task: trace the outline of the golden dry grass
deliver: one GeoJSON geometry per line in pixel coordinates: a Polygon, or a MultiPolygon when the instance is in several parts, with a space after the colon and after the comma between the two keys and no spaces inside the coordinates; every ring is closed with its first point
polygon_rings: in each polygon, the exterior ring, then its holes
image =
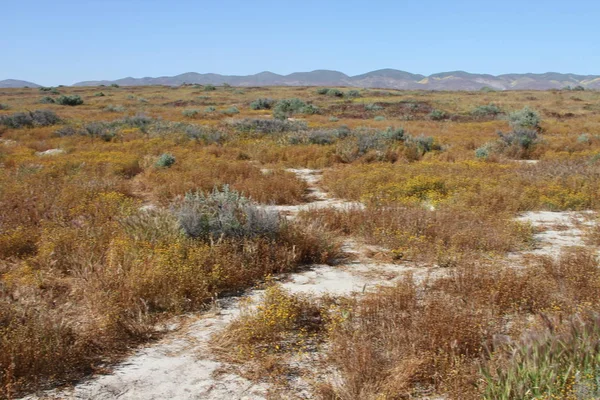
{"type": "MultiPolygon", "coordinates": [[[[222,88],[209,92],[193,86],[176,87],[128,87],[58,88],[61,94],[80,94],[85,104],[74,107],[38,103],[45,94],[35,89],[1,89],[0,103],[10,105],[0,116],[40,109],[53,110],[63,121],[60,125],[15,129],[0,124],[0,386],[4,397],[92,372],[99,359],[120,354],[132,344],[153,339],[155,321],[189,310],[200,310],[214,295],[248,287],[271,273],[292,270],[301,264],[329,260],[337,251],[322,229],[315,231],[292,223],[278,238],[234,239],[209,243],[184,237],[160,212],[135,230],[125,222],[140,217],[140,206],[156,205],[167,211],[174,200],[192,190],[208,191],[226,184],[261,203],[296,204],[305,201],[306,184],[284,168],[326,168],[323,184],[334,196],[366,202],[366,210],[326,211],[305,216],[338,234],[358,235],[389,248],[397,258],[434,262],[448,266],[476,265],[474,260],[527,246],[531,230],[511,221],[517,212],[536,209],[563,210],[598,209],[600,188],[600,92],[418,92],[365,90],[358,99],[340,99],[316,94],[315,88],[222,88]],[[541,162],[534,165],[513,161],[510,153],[492,155],[485,161],[476,159],[475,150],[510,129],[504,118],[476,118],[470,113],[475,107],[491,103],[498,105],[506,114],[527,105],[541,113],[542,140],[527,153],[541,162]],[[302,132],[263,133],[236,129],[232,121],[248,118],[271,120],[271,110],[252,110],[248,105],[257,98],[299,98],[320,108],[320,114],[294,116],[308,125],[302,132]],[[360,144],[390,127],[402,128],[414,138],[424,135],[434,138],[434,151],[423,152],[407,141],[384,140],[361,153],[360,144]],[[336,136],[332,142],[301,141],[319,129],[324,136],[347,129],[353,134],[336,136]],[[160,156],[169,153],[177,160],[169,169],[155,165],[160,156]],[[140,112],[150,117],[147,125],[121,121],[140,112]],[[431,109],[443,109],[451,118],[436,122],[428,116],[431,109]],[[65,153],[43,156],[38,152],[59,148],[65,153]],[[241,112],[231,115],[221,112],[235,106],[241,112]],[[78,134],[55,133],[70,126],[78,134]],[[379,111],[368,111],[368,103],[384,107],[379,111]],[[183,111],[194,109],[200,112],[189,118],[183,111]]],[[[414,331],[382,332],[383,348],[371,349],[368,335],[363,338],[360,325],[340,328],[332,343],[350,348],[359,341],[365,347],[331,362],[348,371],[346,389],[329,389],[345,399],[365,393],[408,393],[421,383],[444,389],[454,362],[446,357],[457,342],[461,353],[472,355],[491,334],[474,328],[450,333],[457,324],[494,322],[514,306],[498,305],[470,287],[479,314],[457,313],[449,305],[460,306],[458,293],[432,285],[431,292],[451,297],[449,304],[432,303],[431,314],[424,313],[411,329],[425,326],[433,332],[419,343],[420,353],[410,352],[389,337],[392,332],[406,342],[414,331]],[[343,364],[353,357],[364,359],[366,371],[356,371],[343,364]],[[435,348],[446,355],[438,360],[435,348]]],[[[355,305],[378,329],[387,330],[385,312],[405,318],[390,305],[409,297],[409,281],[397,287],[401,300],[384,291],[355,305]]],[[[548,288],[554,288],[558,279],[546,270],[523,290],[500,302],[548,304],[548,288]]],[[[512,283],[501,290],[517,290],[523,278],[475,266],[468,270],[480,285],[492,285],[488,277],[512,283]]],[[[579,290],[587,293],[586,282],[579,280],[559,292],[564,305],[579,304],[579,290]]],[[[410,313],[424,306],[411,304],[410,313]]]]}

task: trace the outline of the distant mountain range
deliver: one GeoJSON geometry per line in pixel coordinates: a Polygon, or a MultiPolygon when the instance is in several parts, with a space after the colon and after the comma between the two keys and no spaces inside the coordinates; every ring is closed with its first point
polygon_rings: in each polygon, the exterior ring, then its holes
{"type": "MultiPolygon", "coordinates": [[[[281,75],[270,72],[263,72],[253,75],[243,76],[212,74],[214,73],[203,74],[191,72],[175,76],[135,78],[129,77],[112,81],[107,80],[97,81],[85,81],[76,83],[72,86],[94,86],[116,84],[123,86],[161,85],[174,86],[185,84],[206,84],[221,85],[226,83],[235,86],[337,86],[418,90],[478,90],[484,87],[488,87],[498,90],[544,90],[558,88],[581,86],[590,89],[600,89],[600,75],[586,75],[566,74],[550,72],[541,74],[506,74],[497,76],[486,74],[475,74],[462,71],[443,72],[428,76],[392,69],[382,69],[351,77],[339,71],[325,70],[317,70],[309,72],[298,72],[287,75],[281,75]]],[[[0,82],[0,87],[37,87],[40,86],[26,81],[6,80],[0,82]]]]}
{"type": "Polygon", "coordinates": [[[31,87],[36,88],[41,86],[39,85],[31,82],[20,80],[11,79],[7,79],[5,80],[1,80],[0,83],[0,88],[16,88],[31,87]]]}

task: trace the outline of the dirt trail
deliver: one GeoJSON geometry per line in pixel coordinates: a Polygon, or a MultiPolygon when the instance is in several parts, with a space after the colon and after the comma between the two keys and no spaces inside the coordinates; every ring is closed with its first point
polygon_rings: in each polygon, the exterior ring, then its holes
{"type": "Polygon", "coordinates": [[[545,256],[558,257],[563,249],[575,246],[585,246],[584,235],[585,237],[585,228],[592,226],[594,222],[595,213],[590,211],[564,211],[560,212],[540,211],[531,211],[523,214],[517,218],[518,221],[530,223],[536,231],[534,234],[535,245],[533,250],[511,254],[510,258],[526,255],[540,255],[545,256]]]}
{"type": "MultiPolygon", "coordinates": [[[[215,360],[209,349],[210,338],[225,327],[240,314],[242,306],[246,299],[258,300],[264,291],[255,288],[243,296],[220,299],[212,312],[194,314],[185,317],[174,332],[168,334],[159,342],[138,350],[131,356],[116,366],[110,374],[97,376],[78,384],[72,388],[47,392],[40,396],[30,396],[29,399],[51,398],[70,399],[221,399],[265,399],[270,388],[264,383],[254,383],[230,372],[226,364],[215,360]]],[[[381,250],[376,247],[363,245],[353,239],[348,239],[343,244],[342,250],[350,261],[339,266],[313,265],[300,272],[279,277],[284,287],[293,292],[331,293],[337,295],[343,295],[370,290],[380,284],[390,284],[408,271],[417,270],[403,265],[380,263],[371,256],[381,250]]],[[[308,169],[290,170],[309,184],[309,203],[292,206],[264,206],[265,209],[276,210],[292,220],[300,210],[329,207],[342,208],[363,206],[359,203],[332,198],[318,186],[322,172],[308,169]]],[[[305,385],[299,384],[293,396],[306,397],[305,385]]],[[[422,268],[418,272],[425,274],[427,270],[422,268]]]]}
{"type": "MultiPolygon", "coordinates": [[[[249,381],[233,373],[227,364],[217,361],[209,349],[210,338],[225,327],[239,315],[247,299],[259,300],[263,291],[255,288],[243,296],[220,299],[211,312],[189,315],[179,319],[178,328],[157,343],[141,349],[121,363],[108,375],[96,376],[67,390],[55,390],[30,399],[50,398],[71,399],[125,399],[264,399],[268,396],[269,384],[249,381]]],[[[374,255],[385,250],[376,247],[364,245],[353,239],[346,239],[342,249],[349,261],[340,266],[312,265],[300,272],[278,277],[283,286],[292,292],[343,295],[371,290],[378,285],[391,284],[410,270],[418,279],[428,275],[431,269],[379,262],[374,255]]],[[[515,257],[520,258],[527,254],[558,254],[563,246],[583,245],[581,228],[589,219],[590,213],[565,213],[531,212],[521,216],[518,220],[527,221],[540,230],[535,236],[538,246],[534,251],[511,254],[510,258],[515,257]]],[[[327,207],[362,207],[362,204],[333,198],[320,188],[321,171],[305,169],[290,170],[308,183],[310,202],[293,206],[264,206],[265,209],[276,210],[291,220],[301,211],[327,207]]],[[[289,398],[310,398],[308,382],[296,376],[296,381],[290,383],[289,398]]],[[[314,354],[312,359],[296,360],[302,368],[317,370],[310,364],[320,355],[314,354]]]]}

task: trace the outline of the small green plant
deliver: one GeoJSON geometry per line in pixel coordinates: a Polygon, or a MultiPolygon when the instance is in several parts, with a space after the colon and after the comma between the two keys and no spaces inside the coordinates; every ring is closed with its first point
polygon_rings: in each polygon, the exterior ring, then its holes
{"type": "Polygon", "coordinates": [[[156,161],[155,166],[159,168],[168,168],[172,166],[176,161],[175,157],[171,154],[169,153],[165,153],[160,156],[158,160],[156,161]]]}
{"type": "Polygon", "coordinates": [[[206,91],[215,91],[216,89],[216,87],[215,86],[211,84],[206,84],[208,85],[204,85],[203,90],[206,91]]]}
{"type": "Polygon", "coordinates": [[[228,115],[234,115],[240,113],[239,109],[237,107],[233,106],[222,111],[223,114],[228,115]]]}
{"type": "Polygon", "coordinates": [[[6,110],[10,109],[10,106],[9,105],[0,103],[0,110],[6,110]]]}
{"type": "Polygon", "coordinates": [[[348,90],[350,91],[346,92],[344,96],[350,98],[357,98],[361,96],[360,91],[356,90],[348,90]]]}
{"type": "Polygon", "coordinates": [[[267,110],[272,108],[275,102],[274,100],[267,98],[260,98],[250,103],[250,108],[253,110],[267,110]]]}
{"type": "Polygon", "coordinates": [[[365,109],[368,111],[378,111],[383,110],[383,107],[380,105],[373,103],[369,103],[365,105],[365,109]]]}
{"type": "Polygon", "coordinates": [[[200,112],[198,109],[186,109],[182,111],[182,115],[188,118],[193,118],[197,116],[200,112]]]}
{"type": "Polygon", "coordinates": [[[209,106],[204,109],[205,114],[206,113],[212,113],[216,111],[216,108],[213,106],[209,106]]]}
{"type": "Polygon", "coordinates": [[[54,104],[55,102],[54,98],[53,98],[49,96],[45,96],[40,99],[39,103],[44,104],[54,104]]]}
{"type": "Polygon", "coordinates": [[[384,121],[387,119],[383,116],[375,116],[374,119],[376,121],[384,121]]]}
{"type": "Polygon", "coordinates": [[[95,93],[94,96],[97,97],[103,97],[106,95],[102,92],[97,92],[99,93],[95,93]]]}
{"type": "Polygon", "coordinates": [[[301,100],[297,98],[293,98],[291,99],[285,99],[278,101],[273,109],[273,114],[274,118],[279,119],[285,119],[290,117],[295,114],[313,114],[318,112],[318,108],[316,106],[310,105],[301,100]]]}
{"type": "Polygon", "coordinates": [[[62,95],[57,98],[56,101],[57,104],[68,106],[75,106],[83,104],[84,102],[79,95],[62,95]]]}
{"type": "Polygon", "coordinates": [[[333,88],[332,89],[328,89],[327,94],[328,96],[333,97],[343,97],[344,95],[344,94],[341,90],[333,88]]]}
{"type": "Polygon", "coordinates": [[[488,117],[494,117],[500,114],[501,114],[501,109],[492,103],[488,104],[490,105],[485,105],[479,106],[473,109],[471,112],[472,115],[479,118],[488,117]]]}
{"type": "Polygon", "coordinates": [[[119,88],[120,86],[118,84],[114,83],[110,85],[111,87],[115,88],[119,88]]]}
{"type": "Polygon", "coordinates": [[[340,119],[334,116],[331,116],[329,119],[330,122],[338,122],[339,120],[340,119]]]}
{"type": "Polygon", "coordinates": [[[317,94],[322,95],[326,95],[328,93],[329,89],[327,88],[320,88],[316,90],[317,94]]]}
{"type": "Polygon", "coordinates": [[[438,121],[443,120],[447,118],[447,113],[441,110],[435,109],[431,111],[429,115],[429,118],[434,121],[438,121]]]}

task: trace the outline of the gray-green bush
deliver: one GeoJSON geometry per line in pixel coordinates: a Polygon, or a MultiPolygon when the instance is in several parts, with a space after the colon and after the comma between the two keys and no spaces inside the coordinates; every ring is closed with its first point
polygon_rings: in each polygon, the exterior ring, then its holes
{"type": "Polygon", "coordinates": [[[519,128],[538,130],[540,129],[541,118],[537,112],[533,110],[527,106],[522,109],[511,113],[510,113],[508,118],[510,126],[514,129],[519,128]]]}
{"type": "Polygon", "coordinates": [[[83,104],[84,102],[79,95],[62,95],[57,98],[56,101],[57,104],[69,106],[75,106],[83,104]]]}
{"type": "Polygon", "coordinates": [[[282,221],[277,213],[262,209],[240,193],[231,189],[226,185],[220,190],[216,187],[211,193],[195,192],[186,194],[184,198],[172,205],[182,229],[187,236],[204,240],[217,240],[223,238],[247,238],[261,236],[272,237],[276,236],[280,229],[282,221]]]}

